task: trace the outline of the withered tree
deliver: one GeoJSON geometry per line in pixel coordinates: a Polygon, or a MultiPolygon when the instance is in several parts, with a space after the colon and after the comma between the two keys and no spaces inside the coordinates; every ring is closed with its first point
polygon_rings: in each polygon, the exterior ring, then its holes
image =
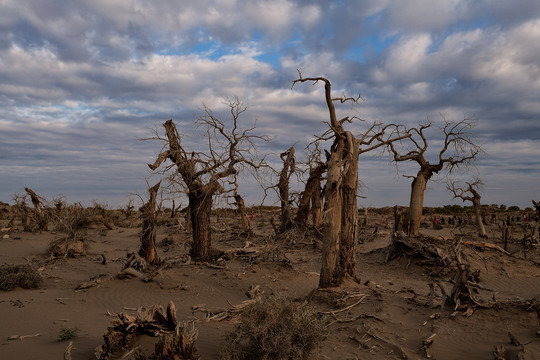
{"type": "Polygon", "coordinates": [[[199,152],[185,149],[181,137],[173,120],[168,120],[163,124],[166,134],[166,139],[157,135],[155,138],[165,141],[165,145],[154,163],[148,165],[153,171],[169,159],[172,163],[167,168],[174,168],[186,188],[189,204],[189,215],[192,225],[192,240],[190,254],[194,260],[203,261],[210,261],[211,235],[210,218],[214,196],[220,194],[231,191],[227,186],[227,179],[247,167],[256,169],[262,166],[264,162],[255,158],[256,150],[254,141],[259,140],[268,141],[267,137],[252,134],[255,125],[245,128],[240,127],[240,118],[247,108],[238,98],[227,99],[226,104],[229,108],[230,118],[226,121],[217,117],[210,108],[204,106],[204,113],[195,122],[196,126],[206,128],[207,152],[199,152]]]}
{"type": "Polygon", "coordinates": [[[31,188],[25,187],[26,193],[30,196],[34,209],[34,215],[36,224],[39,231],[46,231],[48,224],[48,218],[46,214],[44,209],[41,208],[44,202],[44,199],[37,195],[31,188]]]}
{"type": "Polygon", "coordinates": [[[301,194],[298,209],[295,220],[296,225],[301,229],[306,229],[309,216],[311,214],[313,226],[317,228],[322,224],[322,216],[323,198],[321,182],[322,182],[324,172],[326,171],[326,163],[321,160],[321,153],[317,142],[315,144],[315,148],[308,156],[309,175],[303,192],[301,194]]]}
{"type": "Polygon", "coordinates": [[[235,176],[235,179],[233,183],[234,187],[233,194],[234,204],[237,208],[237,212],[240,216],[242,220],[243,228],[245,232],[249,232],[251,229],[250,221],[247,212],[245,205],[245,202],[243,198],[238,192],[238,190],[239,186],[235,176]]]}
{"type": "Polygon", "coordinates": [[[482,151],[481,147],[475,143],[468,131],[476,125],[476,119],[468,118],[456,123],[446,121],[441,131],[443,135],[441,150],[437,153],[435,161],[428,160],[428,141],[425,132],[433,124],[430,122],[408,130],[409,137],[408,145],[401,149],[397,149],[393,142],[389,143],[388,148],[395,162],[414,161],[420,166],[417,175],[413,177],[408,216],[409,228],[409,235],[418,235],[422,214],[426,185],[433,175],[444,169],[450,173],[457,167],[469,165],[482,151]]]}
{"type": "Polygon", "coordinates": [[[358,215],[357,200],[358,174],[358,159],[360,154],[368,152],[410,135],[401,135],[397,133],[398,126],[392,124],[384,126],[375,122],[363,132],[357,135],[345,129],[343,125],[347,122],[352,122],[357,117],[346,117],[338,120],[334,102],[344,103],[348,101],[356,102],[361,98],[332,97],[331,84],[329,80],[323,77],[310,77],[304,78],[299,72],[299,78],[293,81],[293,85],[307,81],[315,83],[323,82],[325,86],[325,97],[330,119],[328,124],[330,128],[322,138],[334,140],[327,157],[327,179],[324,191],[324,199],[322,265],[319,284],[321,288],[338,286],[348,277],[355,278],[355,242],[357,235],[357,219],[358,215]]]}
{"type": "Polygon", "coordinates": [[[453,194],[454,198],[459,198],[465,201],[470,201],[473,205],[475,212],[478,231],[478,235],[483,238],[487,238],[486,231],[482,220],[481,211],[481,196],[479,192],[479,188],[483,185],[482,181],[479,179],[475,179],[474,181],[464,183],[468,186],[459,186],[453,181],[449,182],[447,189],[453,194]]]}
{"type": "Polygon", "coordinates": [[[293,145],[288,150],[280,154],[280,157],[283,163],[283,167],[280,173],[279,180],[277,186],[279,194],[281,208],[280,225],[280,232],[283,232],[289,229],[293,226],[293,222],[291,205],[289,197],[289,189],[290,177],[295,171],[295,150],[293,145]]]}
{"type": "Polygon", "coordinates": [[[160,186],[160,182],[148,189],[149,197],[148,202],[143,205],[140,210],[142,214],[143,224],[141,239],[141,246],[138,253],[141,257],[145,259],[148,264],[152,265],[156,264],[159,260],[157,256],[155,244],[157,227],[156,199],[158,190],[160,186]]]}

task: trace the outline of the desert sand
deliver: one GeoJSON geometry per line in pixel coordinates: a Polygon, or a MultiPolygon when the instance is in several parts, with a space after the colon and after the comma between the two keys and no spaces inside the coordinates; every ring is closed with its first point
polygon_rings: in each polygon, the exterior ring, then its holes
{"type": "MultiPolygon", "coordinates": [[[[329,318],[329,336],[313,355],[313,359],[495,359],[495,348],[504,346],[506,359],[540,359],[540,250],[534,245],[524,254],[520,241],[521,235],[517,229],[508,245],[508,252],[502,251],[501,235],[496,225],[487,225],[488,239],[477,239],[474,226],[448,226],[435,230],[429,226],[420,230],[426,240],[450,259],[457,245],[461,241],[463,261],[478,272],[476,302],[464,303],[457,309],[445,303],[439,285],[451,290],[456,268],[455,262],[446,264],[410,252],[393,249],[394,259],[388,259],[392,238],[392,216],[372,214],[368,225],[361,226],[356,259],[357,282],[351,280],[339,288],[317,292],[321,259],[320,240],[313,234],[300,234],[293,230],[276,237],[269,222],[272,213],[257,212],[252,221],[253,233],[249,236],[240,234],[238,217],[233,212],[213,219],[213,246],[225,253],[217,264],[199,264],[188,261],[190,234],[181,228],[182,221],[161,221],[158,231],[158,255],[165,265],[148,283],[138,278],[116,279],[130,254],[137,252],[140,244],[140,223],[134,220],[131,226],[95,224],[84,231],[85,253],[77,256],[51,256],[47,251],[50,242],[63,235],[56,231],[26,232],[16,226],[3,232],[0,241],[0,264],[31,264],[45,280],[39,288],[0,291],[0,359],[62,359],[69,342],[58,340],[62,328],[76,329],[71,359],[95,359],[94,351],[103,341],[103,335],[116,313],[136,314],[136,308],[175,302],[178,320],[193,321],[199,332],[195,345],[202,359],[218,359],[224,336],[234,328],[234,319],[212,320],[210,316],[248,299],[246,291],[259,284],[263,297],[276,294],[309,302],[315,309],[329,318]],[[94,285],[86,288],[80,285],[92,281],[94,285]],[[498,245],[491,249],[486,243],[498,245]]],[[[132,346],[151,352],[157,339],[142,335],[132,346]]],[[[4,229],[9,221],[6,217],[0,223],[4,229]]]]}

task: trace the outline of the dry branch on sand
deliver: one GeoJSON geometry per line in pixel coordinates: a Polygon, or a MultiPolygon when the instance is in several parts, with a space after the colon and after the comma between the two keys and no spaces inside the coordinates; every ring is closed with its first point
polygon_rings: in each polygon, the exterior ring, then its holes
{"type": "Polygon", "coordinates": [[[87,282],[83,282],[77,285],[75,290],[78,291],[90,288],[101,284],[104,282],[115,279],[137,278],[145,282],[150,282],[161,273],[161,267],[162,263],[160,261],[159,266],[149,266],[146,261],[137,254],[135,253],[130,254],[122,270],[116,275],[103,278],[104,277],[96,277],[87,282]]]}
{"type": "Polygon", "coordinates": [[[104,334],[104,344],[96,348],[95,354],[97,359],[102,360],[112,359],[120,352],[129,349],[132,342],[137,336],[144,334],[160,338],[155,348],[155,353],[149,356],[138,351],[134,354],[136,359],[176,359],[183,360],[198,359],[194,345],[198,333],[193,324],[184,323],[179,325],[176,318],[176,309],[173,302],[170,300],[165,313],[160,305],[154,305],[148,308],[139,308],[135,317],[126,313],[119,313],[116,318],[111,321],[111,325],[104,334]]]}

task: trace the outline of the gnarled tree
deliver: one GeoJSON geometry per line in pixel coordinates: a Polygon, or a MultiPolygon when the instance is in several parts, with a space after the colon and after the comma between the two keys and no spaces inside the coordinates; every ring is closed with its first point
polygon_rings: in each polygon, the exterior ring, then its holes
{"type": "Polygon", "coordinates": [[[238,98],[228,99],[226,103],[230,111],[230,119],[226,121],[219,119],[209,107],[204,106],[204,114],[195,121],[197,126],[206,128],[206,134],[208,150],[204,153],[185,149],[173,120],[166,121],[163,125],[166,132],[166,139],[157,135],[155,138],[165,141],[164,147],[154,163],[148,166],[153,170],[157,170],[167,159],[173,163],[166,168],[174,168],[186,189],[189,202],[189,215],[192,225],[192,241],[190,253],[194,260],[203,261],[211,261],[211,237],[210,218],[214,196],[234,190],[227,187],[226,179],[247,167],[256,169],[264,165],[264,161],[255,158],[256,150],[254,141],[259,140],[269,141],[267,137],[252,134],[255,127],[242,128],[239,123],[240,117],[248,109],[238,98]]]}
{"type": "Polygon", "coordinates": [[[407,133],[411,135],[409,138],[409,145],[402,149],[398,150],[393,142],[388,144],[388,148],[395,162],[410,161],[417,162],[420,167],[416,176],[413,176],[408,216],[409,227],[409,235],[418,235],[421,221],[424,199],[424,195],[427,183],[431,179],[433,175],[445,169],[450,173],[457,167],[470,164],[482,150],[474,141],[468,131],[476,125],[476,119],[467,118],[456,123],[446,122],[444,126],[441,130],[444,136],[442,142],[442,148],[438,153],[435,162],[430,162],[427,157],[428,141],[425,132],[433,124],[429,122],[416,128],[409,129],[407,133]]]}
{"type": "Polygon", "coordinates": [[[473,205],[475,212],[478,231],[478,235],[483,238],[487,238],[486,231],[483,222],[481,214],[481,196],[479,192],[479,188],[483,185],[482,181],[480,179],[476,179],[472,182],[466,182],[466,187],[456,185],[455,181],[451,181],[447,186],[447,189],[453,194],[454,198],[459,198],[465,201],[470,201],[473,205]]]}
{"type": "Polygon", "coordinates": [[[309,81],[314,83],[323,82],[325,86],[325,97],[330,119],[328,124],[330,128],[325,134],[326,138],[334,140],[327,158],[327,179],[324,191],[324,200],[322,264],[319,285],[322,288],[340,285],[346,277],[356,278],[355,271],[355,245],[357,234],[357,219],[358,215],[357,200],[358,174],[358,159],[360,154],[368,152],[397,140],[405,138],[408,134],[400,136],[397,132],[398,126],[391,124],[383,127],[377,123],[373,123],[362,133],[355,136],[351,131],[344,130],[344,123],[357,119],[356,117],[346,117],[338,120],[334,102],[344,103],[348,101],[356,102],[361,98],[332,97],[331,84],[329,80],[323,77],[310,77],[304,78],[299,72],[299,78],[293,81],[293,88],[296,83],[309,81]]]}

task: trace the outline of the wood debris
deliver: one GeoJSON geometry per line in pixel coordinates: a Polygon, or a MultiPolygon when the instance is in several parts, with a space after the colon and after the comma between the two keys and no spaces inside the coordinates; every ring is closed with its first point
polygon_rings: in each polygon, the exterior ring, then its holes
{"type": "Polygon", "coordinates": [[[39,334],[31,335],[12,335],[7,338],[7,340],[22,340],[26,338],[29,338],[38,337],[42,335],[38,333],[39,334]]]}
{"type": "Polygon", "coordinates": [[[138,354],[138,359],[172,359],[177,357],[172,356],[168,357],[161,357],[155,354],[174,354],[179,355],[178,359],[196,359],[195,355],[194,342],[197,336],[197,332],[194,326],[186,323],[178,324],[176,317],[176,309],[173,302],[170,300],[165,312],[160,305],[154,305],[148,308],[139,308],[135,317],[126,313],[120,313],[111,321],[111,325],[104,334],[104,344],[96,348],[95,354],[97,359],[102,360],[112,359],[117,352],[127,350],[136,337],[143,334],[161,338],[156,347],[156,352],[151,358],[144,354],[138,354]],[[191,354],[194,357],[188,357],[187,354],[191,354]]]}

